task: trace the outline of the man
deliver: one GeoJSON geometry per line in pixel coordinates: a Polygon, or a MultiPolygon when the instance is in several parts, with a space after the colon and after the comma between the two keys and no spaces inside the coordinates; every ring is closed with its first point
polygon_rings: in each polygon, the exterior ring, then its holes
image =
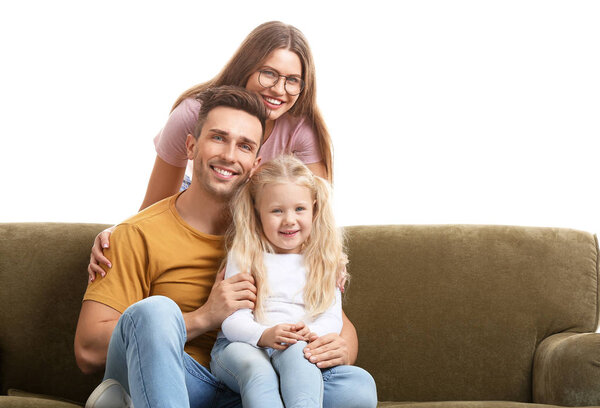
{"type": "MultiPolygon", "coordinates": [[[[228,202],[237,189],[261,162],[257,156],[263,137],[267,112],[259,96],[237,87],[221,87],[208,90],[201,96],[202,106],[194,135],[187,138],[188,157],[194,161],[194,177],[188,190],[159,202],[119,225],[112,234],[109,258],[114,262],[110,273],[90,284],[84,297],[75,339],[76,361],[84,373],[105,369],[105,380],[90,397],[86,406],[102,406],[115,395],[124,399],[116,406],[129,406],[127,391],[136,408],[147,406],[168,407],[241,406],[239,396],[219,383],[208,370],[209,354],[218,329],[225,318],[239,308],[253,308],[256,292],[252,275],[243,273],[223,281],[223,273],[215,276],[224,255],[222,237],[230,222],[228,202]]],[[[356,355],[356,333],[346,318],[342,336],[324,336],[307,346],[306,356],[323,367],[352,363],[356,355]]],[[[325,399],[331,399],[329,406],[337,406],[350,393],[356,397],[356,387],[371,377],[359,368],[343,366],[325,385],[325,399]]],[[[373,396],[375,384],[366,392],[373,396]]]]}

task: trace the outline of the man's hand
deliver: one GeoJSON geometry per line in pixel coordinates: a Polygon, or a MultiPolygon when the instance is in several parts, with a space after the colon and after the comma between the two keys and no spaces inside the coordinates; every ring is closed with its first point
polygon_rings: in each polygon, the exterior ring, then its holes
{"type": "Polygon", "coordinates": [[[224,280],[225,269],[218,273],[206,303],[194,312],[184,314],[184,319],[189,340],[208,331],[219,328],[223,321],[235,311],[246,308],[253,309],[256,299],[256,288],[254,283],[254,279],[249,273],[240,273],[224,280]]]}
{"type": "Polygon", "coordinates": [[[349,350],[345,339],[336,333],[332,333],[319,337],[316,334],[312,333],[307,346],[304,350],[305,357],[311,362],[315,364],[320,368],[327,368],[339,365],[346,365],[350,364],[349,350]]]}
{"type": "Polygon", "coordinates": [[[294,344],[298,341],[305,340],[304,336],[300,335],[297,331],[306,332],[306,327],[302,321],[301,325],[287,324],[280,324],[265,330],[259,340],[257,344],[260,347],[269,347],[274,349],[283,350],[290,346],[289,345],[294,344]]]}

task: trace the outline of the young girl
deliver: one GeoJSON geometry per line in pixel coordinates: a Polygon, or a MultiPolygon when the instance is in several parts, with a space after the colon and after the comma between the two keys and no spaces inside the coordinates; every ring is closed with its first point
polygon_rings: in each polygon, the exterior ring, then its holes
{"type": "Polygon", "coordinates": [[[228,236],[228,254],[225,277],[233,276],[241,271],[249,271],[254,277],[258,289],[254,312],[249,309],[239,310],[226,319],[211,354],[211,372],[232,389],[240,393],[244,408],[261,407],[323,406],[323,383],[321,370],[304,358],[302,351],[311,337],[340,332],[342,326],[341,295],[336,286],[336,278],[347,262],[341,233],[336,229],[330,202],[329,183],[311,172],[302,162],[292,156],[283,156],[261,166],[236,196],[233,202],[233,223],[228,236]]]}

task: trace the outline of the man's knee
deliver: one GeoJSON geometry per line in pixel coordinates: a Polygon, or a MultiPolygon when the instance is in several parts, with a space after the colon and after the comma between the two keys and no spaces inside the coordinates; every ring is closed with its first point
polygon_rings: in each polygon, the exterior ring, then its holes
{"type": "Polygon", "coordinates": [[[164,296],[151,296],[133,304],[125,310],[121,318],[128,320],[134,325],[136,330],[139,329],[157,331],[155,332],[175,330],[185,332],[185,324],[183,320],[182,312],[175,302],[169,298],[164,296]]]}
{"type": "MultiPolygon", "coordinates": [[[[377,394],[375,381],[371,375],[365,370],[359,367],[353,366],[336,366],[328,373],[324,373],[325,387],[325,399],[331,402],[338,402],[343,401],[342,406],[346,406],[350,408],[375,408],[377,405],[377,394]]],[[[331,407],[337,406],[337,404],[324,404],[324,406],[331,407]]]]}

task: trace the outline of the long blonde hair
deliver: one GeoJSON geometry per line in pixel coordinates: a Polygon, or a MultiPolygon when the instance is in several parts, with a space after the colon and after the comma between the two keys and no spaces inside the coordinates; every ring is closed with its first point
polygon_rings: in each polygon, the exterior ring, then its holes
{"type": "Polygon", "coordinates": [[[256,206],[257,198],[265,185],[290,182],[309,189],[314,202],[312,229],[310,236],[304,243],[302,254],[307,272],[304,290],[304,301],[308,314],[314,317],[328,309],[334,301],[337,276],[345,272],[345,266],[348,262],[343,246],[344,241],[342,231],[336,228],[331,203],[331,188],[327,181],[313,174],[301,161],[290,155],[284,155],[260,166],[249,180],[237,193],[232,202],[232,224],[227,234],[227,249],[234,252],[235,261],[241,271],[249,272],[253,275],[257,288],[257,300],[255,304],[254,314],[258,321],[264,321],[264,303],[269,291],[263,257],[264,252],[274,253],[274,249],[265,236],[256,206]]]}
{"type": "Polygon", "coordinates": [[[316,82],[315,67],[311,51],[307,41],[302,32],[293,26],[277,21],[271,21],[256,27],[246,38],[233,56],[217,76],[206,82],[194,86],[180,95],[172,107],[173,110],[186,98],[196,98],[199,93],[211,86],[232,85],[245,87],[250,76],[259,69],[264,60],[268,57],[270,53],[278,49],[285,49],[293,52],[300,58],[305,86],[294,105],[287,113],[297,117],[306,117],[313,126],[318,138],[320,149],[327,172],[327,179],[332,182],[333,176],[333,152],[331,138],[316,102],[316,82]]]}

